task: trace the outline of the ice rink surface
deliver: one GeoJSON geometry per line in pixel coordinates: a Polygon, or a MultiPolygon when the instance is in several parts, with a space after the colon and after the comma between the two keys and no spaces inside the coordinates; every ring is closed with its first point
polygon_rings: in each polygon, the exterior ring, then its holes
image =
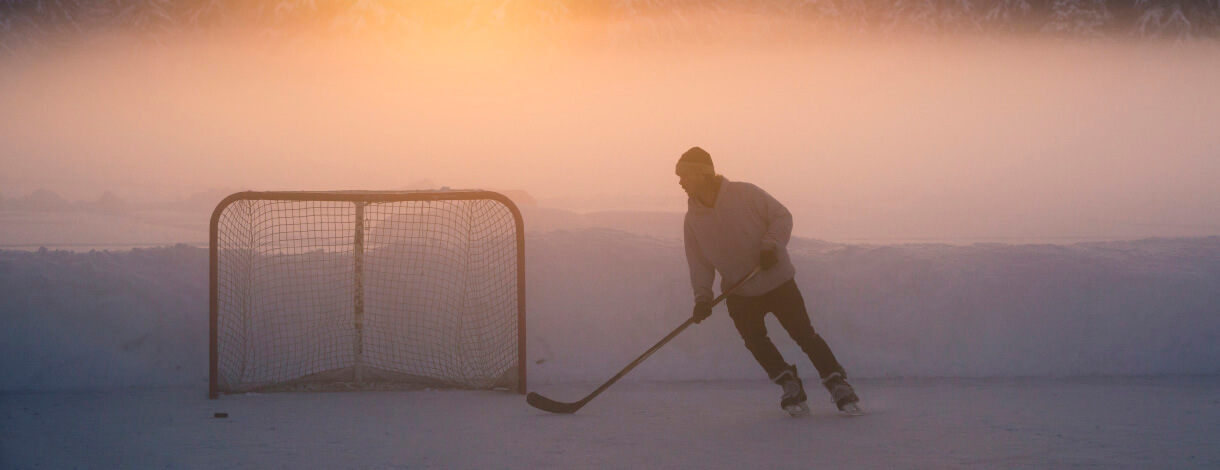
{"type": "MultiPolygon", "coordinates": [[[[428,390],[393,392],[282,393],[237,395],[207,401],[203,388],[66,393],[13,393],[0,395],[0,468],[593,468],[930,468],[963,467],[1220,468],[1220,377],[1100,378],[1055,379],[896,379],[855,381],[867,415],[847,418],[834,410],[823,390],[810,388],[812,415],[793,419],[778,409],[779,388],[764,381],[736,381],[617,384],[575,415],[551,415],[527,406],[523,396],[506,392],[428,390]],[[213,418],[214,412],[228,412],[229,418],[213,418]]],[[[557,400],[576,401],[594,388],[596,384],[541,385],[534,390],[557,400]]]]}

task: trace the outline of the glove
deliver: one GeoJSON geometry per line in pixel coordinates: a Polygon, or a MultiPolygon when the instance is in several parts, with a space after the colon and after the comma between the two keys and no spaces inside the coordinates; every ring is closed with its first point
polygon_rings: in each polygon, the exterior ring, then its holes
{"type": "Polygon", "coordinates": [[[772,250],[763,250],[760,255],[759,264],[761,269],[765,270],[769,269],[777,264],[778,260],[777,254],[775,250],[771,249],[772,250]]]}
{"type": "Polygon", "coordinates": [[[696,324],[700,323],[711,315],[713,304],[709,301],[698,301],[694,306],[692,315],[696,324]]]}

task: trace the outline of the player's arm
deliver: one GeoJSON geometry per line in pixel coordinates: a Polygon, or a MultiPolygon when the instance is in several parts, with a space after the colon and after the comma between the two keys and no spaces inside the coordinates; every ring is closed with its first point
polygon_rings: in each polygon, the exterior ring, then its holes
{"type": "Polygon", "coordinates": [[[793,218],[789,210],[781,203],[768,193],[752,184],[751,199],[752,205],[759,215],[765,222],[767,228],[762,239],[761,246],[760,264],[765,270],[777,263],[777,250],[782,247],[786,247],[790,239],[793,226],[793,218]]]}
{"type": "Polygon", "coordinates": [[[697,323],[710,316],[713,297],[713,285],[715,277],[715,271],[714,267],[704,254],[688,222],[684,227],[684,243],[695,300],[695,305],[692,314],[697,323]]]}

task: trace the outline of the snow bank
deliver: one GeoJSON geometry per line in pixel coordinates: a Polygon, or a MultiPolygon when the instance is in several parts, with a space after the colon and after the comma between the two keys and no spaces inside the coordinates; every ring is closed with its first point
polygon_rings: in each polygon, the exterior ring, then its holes
{"type": "MultiPolygon", "coordinates": [[[[854,376],[1044,376],[1220,373],[1220,236],[1201,239],[1164,239],[1067,245],[913,245],[879,246],[841,245],[794,238],[792,249],[798,279],[817,328],[854,376]]],[[[207,250],[179,246],[126,252],[0,252],[0,390],[93,389],[119,387],[206,384],[207,344],[207,250]]],[[[602,229],[575,229],[530,234],[527,241],[528,343],[531,382],[603,381],[689,316],[691,295],[680,241],[602,229]]],[[[762,379],[762,372],[745,349],[721,306],[711,320],[688,330],[634,371],[626,380],[762,379]]],[[[769,320],[772,337],[788,359],[810,373],[811,366],[773,320],[769,320]]]]}
{"type": "MultiPolygon", "coordinates": [[[[850,374],[858,376],[1040,376],[1158,374],[1220,374],[1220,237],[1201,239],[1152,240],[1068,245],[877,246],[837,245],[794,239],[792,248],[797,277],[817,330],[826,338],[850,374]]],[[[590,230],[543,233],[531,240],[529,357],[546,361],[533,367],[534,380],[604,380],[684,320],[692,303],[680,242],[633,236],[611,231],[590,230]]],[[[710,321],[693,327],[632,373],[635,379],[761,378],[764,374],[743,347],[722,305],[710,321]]],[[[806,371],[813,367],[773,319],[768,319],[769,332],[787,359],[806,371]]]]}
{"type": "Polygon", "coordinates": [[[206,389],[208,320],[207,250],[181,245],[173,248],[137,249],[122,252],[0,251],[0,390],[98,389],[119,387],[200,384],[206,389]]]}

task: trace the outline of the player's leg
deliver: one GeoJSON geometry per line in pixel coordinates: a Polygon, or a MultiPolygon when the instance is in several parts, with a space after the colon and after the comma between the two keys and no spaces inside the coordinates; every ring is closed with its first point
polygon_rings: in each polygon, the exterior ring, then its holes
{"type": "Polygon", "coordinates": [[[843,368],[839,363],[826,342],[813,328],[801,293],[794,280],[790,280],[767,294],[767,306],[773,312],[781,325],[808,356],[822,379],[835,372],[843,373],[843,368]]]}
{"type": "Polygon", "coordinates": [[[766,372],[768,377],[776,377],[788,367],[781,354],[769,337],[763,317],[768,313],[759,297],[750,297],[731,295],[725,298],[730,317],[744,342],[746,347],[766,372]]]}
{"type": "Polygon", "coordinates": [[[801,414],[807,412],[806,398],[801,381],[797,376],[795,367],[786,363],[781,354],[767,335],[764,319],[768,312],[763,298],[759,297],[729,296],[726,300],[731,317],[747,348],[766,372],[769,378],[784,389],[781,399],[781,407],[793,415],[801,414]]]}
{"type": "Polygon", "coordinates": [[[767,307],[775,313],[777,319],[793,339],[810,358],[836,405],[839,409],[854,414],[858,413],[858,399],[852,387],[846,381],[846,373],[826,342],[813,328],[801,293],[794,280],[791,280],[767,294],[767,307]]]}

